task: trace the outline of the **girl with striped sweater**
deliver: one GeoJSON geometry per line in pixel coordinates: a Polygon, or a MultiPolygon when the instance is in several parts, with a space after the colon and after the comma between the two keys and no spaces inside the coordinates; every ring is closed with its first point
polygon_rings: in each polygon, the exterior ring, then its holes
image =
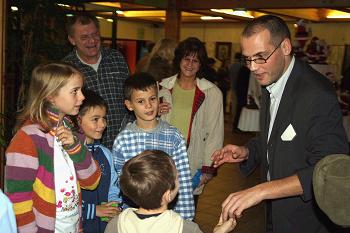
{"type": "Polygon", "coordinates": [[[14,205],[14,211],[16,216],[18,232],[30,233],[35,232],[56,232],[73,233],[81,231],[81,193],[80,188],[93,189],[97,186],[101,175],[98,164],[94,160],[83,142],[83,136],[74,130],[74,125],[68,116],[78,115],[80,105],[84,99],[81,89],[83,85],[83,76],[79,71],[68,65],[60,63],[53,63],[39,66],[33,70],[27,102],[19,117],[17,125],[17,131],[6,152],[6,162],[5,183],[6,193],[14,205]]]}

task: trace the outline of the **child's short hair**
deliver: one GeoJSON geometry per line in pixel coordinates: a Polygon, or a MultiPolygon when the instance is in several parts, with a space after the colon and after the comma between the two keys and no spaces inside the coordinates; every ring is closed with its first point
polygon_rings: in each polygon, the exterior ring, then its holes
{"type": "Polygon", "coordinates": [[[133,91],[136,90],[140,90],[145,91],[151,88],[155,88],[158,92],[157,84],[154,78],[150,74],[143,72],[139,72],[141,73],[136,73],[132,75],[125,80],[124,87],[124,96],[126,100],[131,100],[131,96],[133,91]]]}
{"type": "Polygon", "coordinates": [[[123,167],[121,176],[120,177],[120,186],[123,193],[137,205],[145,209],[156,209],[161,207],[162,197],[167,190],[172,190],[175,188],[176,184],[177,171],[173,159],[166,153],[159,150],[145,150],[140,154],[127,161],[123,167]]]}
{"type": "Polygon", "coordinates": [[[48,64],[43,64],[39,65],[32,70],[32,75],[27,98],[26,104],[18,117],[18,121],[14,131],[16,131],[20,128],[23,123],[28,119],[32,121],[40,124],[46,129],[52,127],[49,122],[49,119],[46,112],[51,105],[47,97],[56,95],[61,88],[66,85],[69,79],[76,75],[80,76],[84,79],[84,75],[71,65],[64,63],[50,63],[48,64]]]}
{"type": "Polygon", "coordinates": [[[106,112],[108,111],[108,105],[106,101],[97,93],[94,91],[88,89],[84,89],[83,92],[83,94],[85,97],[81,106],[80,107],[79,116],[84,116],[89,109],[92,108],[97,107],[101,107],[105,108],[106,112]]]}

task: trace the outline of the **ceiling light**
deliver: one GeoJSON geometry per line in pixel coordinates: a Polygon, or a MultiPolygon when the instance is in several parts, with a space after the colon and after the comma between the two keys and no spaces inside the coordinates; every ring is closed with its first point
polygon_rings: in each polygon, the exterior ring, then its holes
{"type": "Polygon", "coordinates": [[[349,19],[350,17],[350,13],[345,12],[336,10],[334,10],[330,11],[327,15],[326,18],[333,19],[349,19]]]}
{"type": "Polygon", "coordinates": [[[11,10],[14,11],[18,11],[18,7],[14,6],[11,6],[11,10]]]}
{"type": "Polygon", "coordinates": [[[203,20],[221,20],[224,18],[222,17],[207,16],[201,16],[200,18],[203,20]]]}
{"type": "Polygon", "coordinates": [[[69,8],[70,6],[71,5],[63,4],[57,4],[58,6],[63,7],[69,8]]]}
{"type": "Polygon", "coordinates": [[[244,17],[251,18],[255,18],[247,12],[248,11],[240,10],[234,10],[233,13],[233,15],[244,17]]]}
{"type": "Polygon", "coordinates": [[[125,13],[121,10],[116,10],[116,13],[119,14],[123,14],[125,13]]]}
{"type": "Polygon", "coordinates": [[[73,17],[74,15],[69,13],[65,15],[68,17],[73,17]]]}
{"type": "Polygon", "coordinates": [[[113,19],[105,19],[109,22],[113,22],[113,19]]]}
{"type": "Polygon", "coordinates": [[[220,13],[232,15],[237,16],[250,18],[254,18],[254,16],[252,16],[250,12],[243,10],[224,9],[210,9],[211,11],[220,13]]]}

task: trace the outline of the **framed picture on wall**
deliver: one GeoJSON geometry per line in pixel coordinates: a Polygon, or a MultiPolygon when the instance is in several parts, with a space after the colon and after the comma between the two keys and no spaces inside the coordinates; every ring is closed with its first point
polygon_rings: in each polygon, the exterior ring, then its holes
{"type": "Polygon", "coordinates": [[[216,42],[216,51],[215,55],[216,53],[215,57],[221,61],[223,61],[230,60],[231,54],[231,46],[232,46],[231,42],[216,42]]]}

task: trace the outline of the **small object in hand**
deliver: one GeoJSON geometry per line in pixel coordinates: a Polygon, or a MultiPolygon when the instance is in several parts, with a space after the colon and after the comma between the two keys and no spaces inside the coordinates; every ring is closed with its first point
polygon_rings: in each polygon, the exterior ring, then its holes
{"type": "Polygon", "coordinates": [[[217,168],[215,168],[212,166],[202,166],[202,170],[201,168],[202,173],[210,174],[214,176],[218,175],[217,174],[217,168]]]}
{"type": "MultiPolygon", "coordinates": [[[[108,217],[101,217],[101,221],[103,221],[107,222],[111,219],[108,217]]],[[[114,203],[110,205],[113,207],[118,207],[118,203],[114,203]]],[[[101,202],[101,204],[106,204],[106,202],[101,202]]]]}

